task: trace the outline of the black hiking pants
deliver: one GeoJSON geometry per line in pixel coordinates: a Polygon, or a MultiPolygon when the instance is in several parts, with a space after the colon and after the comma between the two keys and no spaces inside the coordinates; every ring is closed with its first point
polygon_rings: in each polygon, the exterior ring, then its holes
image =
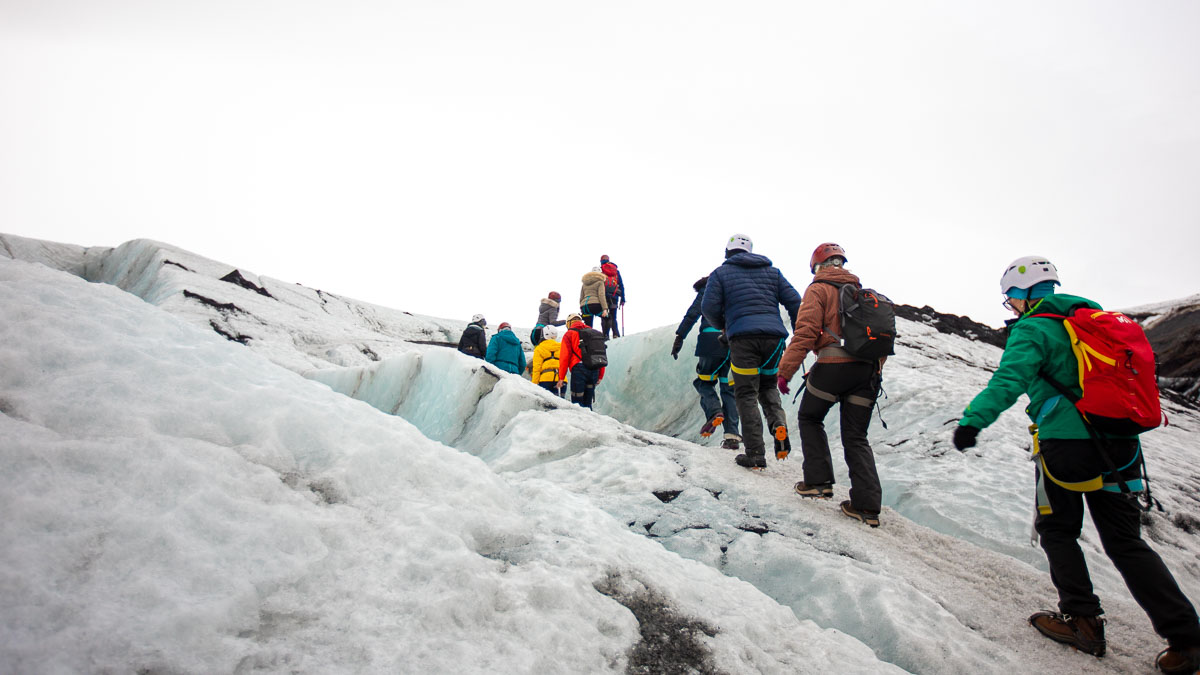
{"type": "Polygon", "coordinates": [[[730,355],[734,380],[735,399],[742,428],[742,436],[747,456],[765,456],[762,415],[766,416],[771,431],[780,426],[786,427],[786,416],[782,407],[776,381],[778,365],[787,339],[776,336],[738,336],[730,339],[730,355]]]}
{"type": "MultiPolygon", "coordinates": [[[[1119,493],[1100,491],[1081,493],[1068,490],[1049,480],[1043,482],[1052,513],[1037,516],[1036,528],[1048,561],[1052,581],[1059,594],[1059,608],[1062,613],[1080,616],[1094,616],[1102,613],[1100,601],[1094,592],[1084,555],[1078,543],[1086,504],[1105,552],[1122,576],[1132,596],[1148,615],[1155,631],[1173,647],[1200,646],[1200,624],[1195,610],[1158,554],[1140,536],[1140,509],[1136,502],[1119,493]]],[[[1061,481],[1072,482],[1094,477],[1106,468],[1091,439],[1040,439],[1039,444],[1050,472],[1061,481]]],[[[1110,456],[1119,469],[1136,457],[1138,440],[1112,439],[1108,441],[1110,456]]],[[[1140,477],[1140,462],[1121,472],[1126,479],[1140,477]]]]}
{"type": "MultiPolygon", "coordinates": [[[[593,327],[594,316],[595,317],[603,313],[603,306],[599,303],[593,303],[581,306],[581,317],[590,329],[593,327]]],[[[605,320],[602,316],[601,321],[603,327],[605,320]]]]}
{"type": "Polygon", "coordinates": [[[609,309],[609,316],[601,318],[601,329],[607,339],[620,337],[620,330],[617,319],[617,301],[615,297],[610,296],[606,298],[609,309]]]}
{"type": "Polygon", "coordinates": [[[595,388],[599,381],[599,370],[586,367],[581,363],[577,363],[570,369],[570,379],[571,401],[585,408],[591,408],[594,398],[595,388]]]}
{"type": "Polygon", "coordinates": [[[804,482],[812,486],[835,483],[830,447],[824,425],[825,417],[835,403],[840,403],[840,420],[841,440],[851,482],[850,497],[851,505],[858,511],[877,513],[881,510],[882,493],[872,450],[867,438],[872,410],[880,388],[879,368],[877,364],[864,362],[832,363],[818,361],[807,375],[806,386],[799,409],[798,424],[803,456],[804,482]]]}

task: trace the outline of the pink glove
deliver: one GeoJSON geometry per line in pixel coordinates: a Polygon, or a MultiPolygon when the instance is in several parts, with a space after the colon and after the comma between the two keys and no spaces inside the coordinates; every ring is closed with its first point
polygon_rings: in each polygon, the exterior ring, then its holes
{"type": "Polygon", "coordinates": [[[785,395],[790,393],[790,390],[788,386],[788,380],[781,375],[777,376],[777,383],[780,393],[785,395]]]}

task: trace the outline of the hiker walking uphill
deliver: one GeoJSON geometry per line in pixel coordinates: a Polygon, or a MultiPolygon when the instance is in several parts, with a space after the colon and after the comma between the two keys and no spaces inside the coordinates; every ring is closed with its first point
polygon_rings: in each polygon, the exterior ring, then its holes
{"type": "Polygon", "coordinates": [[[531,381],[545,389],[557,393],[557,379],[560,362],[560,343],[557,339],[557,331],[555,327],[548,325],[542,329],[543,338],[534,349],[531,368],[531,381]]]}
{"type": "Polygon", "coordinates": [[[458,351],[471,356],[482,359],[484,358],[488,347],[485,334],[486,320],[482,314],[475,314],[461,336],[458,346],[458,351]]]}
{"type": "Polygon", "coordinates": [[[732,386],[729,377],[730,361],[728,347],[721,340],[721,331],[713,327],[702,314],[701,307],[708,279],[707,275],[693,284],[696,296],[677,329],[671,353],[672,358],[677,359],[685,338],[699,319],[700,326],[695,353],[698,359],[696,367],[697,375],[692,384],[700,396],[700,402],[706,421],[700,432],[702,437],[710,437],[723,423],[725,430],[722,448],[738,450],[741,439],[739,433],[739,416],[732,386]],[[720,390],[719,397],[717,391],[718,383],[720,390]]]}
{"type": "Polygon", "coordinates": [[[840,403],[841,440],[850,478],[850,499],[841,503],[842,513],[874,527],[878,526],[882,494],[872,449],[867,438],[872,409],[879,393],[883,358],[863,358],[850,352],[843,344],[842,287],[848,285],[851,292],[861,289],[860,278],[843,268],[847,258],[841,246],[826,242],[815,250],[809,262],[815,278],[805,291],[793,335],[779,365],[778,386],[782,394],[790,393],[787,384],[797,372],[810,352],[817,354],[817,361],[805,378],[805,388],[798,414],[798,428],[803,456],[803,481],[796,484],[795,491],[804,497],[829,499],[833,493],[834,475],[830,447],[824,424],[825,417],[835,403],[840,403]]]}
{"type": "Polygon", "coordinates": [[[702,312],[712,326],[723,331],[729,343],[736,399],[746,452],[737,456],[734,461],[741,466],[753,469],[765,468],[765,446],[760,405],[774,436],[777,457],[785,457],[790,446],[784,414],[776,384],[777,367],[788,333],[780,318],[779,305],[785,306],[794,325],[801,301],[799,294],[765,256],[752,254],[752,241],[744,235],[733,235],[726,245],[725,262],[710,274],[702,303],[702,312]]]}
{"type": "Polygon", "coordinates": [[[594,398],[595,387],[603,380],[607,360],[604,337],[600,332],[584,324],[579,314],[573,314],[567,317],[567,329],[561,343],[559,367],[557,377],[559,390],[563,387],[569,372],[570,380],[571,401],[586,408],[591,408],[594,398]]]}
{"type": "Polygon", "coordinates": [[[544,338],[542,331],[544,326],[562,326],[566,322],[558,319],[559,307],[562,295],[555,291],[551,291],[546,298],[542,299],[539,308],[538,318],[531,335],[531,345],[538,346],[544,338]]]}
{"type": "Polygon", "coordinates": [[[581,318],[589,328],[593,326],[593,317],[598,316],[605,318],[609,316],[609,308],[605,291],[605,276],[600,267],[596,267],[581,277],[580,308],[581,318]]]}
{"type": "Polygon", "coordinates": [[[625,289],[621,275],[617,266],[607,255],[601,255],[601,270],[605,275],[605,287],[606,299],[609,309],[607,320],[602,320],[602,329],[606,337],[620,337],[620,328],[618,324],[617,309],[625,303],[625,289]]]}
{"type": "Polygon", "coordinates": [[[488,343],[486,361],[507,372],[520,375],[525,369],[526,361],[522,345],[507,322],[502,322],[499,326],[497,332],[488,343]]]}
{"type": "Polygon", "coordinates": [[[1086,503],[1106,554],[1121,574],[1134,599],[1148,615],[1155,631],[1169,643],[1155,663],[1166,673],[1191,673],[1200,668],[1200,622],[1193,607],[1158,554],[1141,538],[1138,495],[1146,490],[1141,444],[1134,434],[1160,423],[1152,353],[1139,326],[1120,313],[1105,312],[1091,300],[1053,292],[1059,283],[1057,268],[1043,257],[1029,256],[1012,262],[1000,279],[1006,305],[1018,318],[1010,321],[1004,354],[986,388],[969,403],[953,435],[954,446],[961,451],[976,445],[977,435],[1024,394],[1028,396],[1034,459],[1038,474],[1036,527],[1059,598],[1058,612],[1040,611],[1028,618],[1032,626],[1047,637],[1100,657],[1106,652],[1103,612],[1078,541],[1086,503]]]}

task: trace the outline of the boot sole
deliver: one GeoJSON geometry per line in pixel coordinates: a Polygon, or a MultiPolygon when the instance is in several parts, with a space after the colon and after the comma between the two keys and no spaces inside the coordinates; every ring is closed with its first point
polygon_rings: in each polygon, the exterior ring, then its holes
{"type": "Polygon", "coordinates": [[[870,516],[859,512],[847,510],[847,506],[844,502],[841,508],[842,513],[848,517],[864,523],[873,528],[877,528],[881,525],[878,517],[870,516]]]}
{"type": "Polygon", "coordinates": [[[762,465],[748,465],[740,463],[735,459],[735,464],[740,467],[751,470],[761,471],[765,471],[766,466],[765,463],[765,457],[762,465]]]}
{"type": "Polygon", "coordinates": [[[714,418],[705,424],[701,431],[701,436],[706,438],[709,437],[716,432],[717,427],[721,426],[724,419],[722,415],[716,415],[714,418]]]}
{"type": "Polygon", "coordinates": [[[793,490],[801,497],[812,499],[823,499],[827,500],[832,498],[833,494],[832,489],[828,490],[823,490],[815,492],[801,491],[797,488],[793,490]]]}

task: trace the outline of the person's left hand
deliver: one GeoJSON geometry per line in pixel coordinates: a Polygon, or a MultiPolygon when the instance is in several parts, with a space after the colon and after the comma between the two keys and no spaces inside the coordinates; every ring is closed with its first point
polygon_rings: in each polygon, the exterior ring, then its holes
{"type": "Polygon", "coordinates": [[[790,389],[788,385],[788,380],[781,375],[777,376],[777,385],[780,393],[786,395],[790,393],[790,389]]]}

